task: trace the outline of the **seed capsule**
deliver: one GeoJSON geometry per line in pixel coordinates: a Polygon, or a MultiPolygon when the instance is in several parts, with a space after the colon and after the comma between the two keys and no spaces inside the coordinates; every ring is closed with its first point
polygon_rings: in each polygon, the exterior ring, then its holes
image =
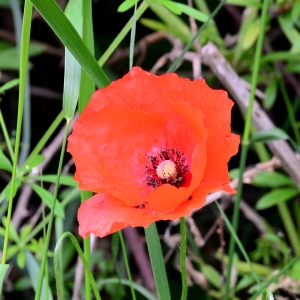
{"type": "Polygon", "coordinates": [[[176,166],[174,162],[170,160],[164,160],[157,166],[156,173],[158,177],[162,179],[166,179],[173,178],[173,179],[177,177],[177,173],[176,166]]]}

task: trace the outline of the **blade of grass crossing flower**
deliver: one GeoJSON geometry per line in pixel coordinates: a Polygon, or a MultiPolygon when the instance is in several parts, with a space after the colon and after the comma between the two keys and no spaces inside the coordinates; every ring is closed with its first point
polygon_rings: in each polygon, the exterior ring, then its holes
{"type": "Polygon", "coordinates": [[[217,206],[222,216],[227,227],[230,232],[231,237],[234,239],[238,246],[245,259],[249,265],[253,277],[259,286],[260,283],[261,284],[260,280],[254,269],[250,260],[245,249],[244,248],[237,235],[236,232],[231,224],[223,210],[217,201],[215,203],[217,206]]]}
{"type": "Polygon", "coordinates": [[[186,264],[186,228],[185,219],[186,218],[182,217],[180,219],[180,234],[181,238],[180,243],[180,267],[182,279],[182,289],[181,300],[185,300],[187,299],[188,287],[187,277],[186,264]]]}
{"type": "MultiPolygon", "coordinates": [[[[83,8],[82,12],[83,16],[83,28],[82,37],[83,41],[93,56],[94,54],[94,36],[93,32],[92,11],[92,5],[91,0],[84,0],[83,3],[83,8]]],[[[90,97],[95,89],[95,84],[91,78],[83,68],[82,70],[79,94],[79,98],[78,109],[80,114],[86,105],[89,101],[90,97]]],[[[85,239],[84,238],[83,242],[84,256],[89,266],[90,264],[90,237],[89,237],[85,239]]],[[[91,298],[90,280],[86,269],[85,271],[85,299],[90,300],[91,298]]],[[[91,197],[93,193],[86,191],[81,191],[81,202],[82,202],[91,197]]]]}
{"type": "MultiPolygon", "coordinates": [[[[92,5],[91,0],[84,0],[83,3],[83,35],[82,37],[84,42],[88,48],[90,52],[94,55],[94,36],[93,32],[92,11],[92,5]]],[[[82,70],[80,86],[79,99],[78,108],[80,114],[84,108],[89,101],[92,94],[95,90],[95,84],[94,82],[84,69],[82,70]]]]}
{"type": "Polygon", "coordinates": [[[205,23],[204,22],[200,28],[199,28],[197,32],[193,37],[187,44],[175,61],[172,64],[167,71],[168,72],[173,72],[176,68],[178,64],[182,59],[185,54],[193,45],[195,41],[203,30],[208,24],[215,16],[224,4],[226,0],[222,0],[219,4],[214,10],[205,23]]]}
{"type": "Polygon", "coordinates": [[[100,87],[106,87],[110,82],[108,78],[93,56],[91,54],[87,47],[83,42],[79,35],[65,15],[61,10],[57,3],[52,0],[47,1],[41,0],[30,0],[33,4],[63,43],[69,50],[74,56],[80,64],[93,79],[96,84],[100,87]]]}
{"type": "Polygon", "coordinates": [[[126,248],[125,245],[122,233],[123,232],[119,231],[119,236],[123,253],[124,259],[125,264],[128,278],[130,283],[130,287],[131,291],[132,299],[136,300],[136,297],[133,285],[132,276],[131,278],[131,273],[128,261],[126,248]]]}
{"type": "Polygon", "coordinates": [[[161,246],[157,230],[155,222],[153,223],[147,228],[145,228],[145,232],[146,236],[148,250],[153,271],[158,296],[160,300],[171,300],[170,291],[167,277],[166,272],[161,246]]]}
{"type": "MultiPolygon", "coordinates": [[[[7,215],[7,225],[5,233],[3,249],[2,258],[2,264],[5,264],[6,260],[8,243],[8,237],[11,218],[13,201],[14,195],[14,188],[16,179],[17,165],[19,153],[20,139],[21,138],[22,120],[24,104],[24,98],[26,82],[26,74],[28,58],[29,34],[22,34],[21,44],[20,51],[20,82],[19,89],[18,110],[17,123],[15,143],[15,147],[13,165],[12,179],[11,180],[12,184],[9,199],[7,215]]],[[[23,32],[30,33],[31,23],[29,22],[25,22],[24,20],[31,20],[32,12],[32,6],[29,0],[26,0],[24,9],[23,32]]]]}
{"type": "MultiPolygon", "coordinates": [[[[65,61],[64,80],[63,107],[64,117],[69,120],[73,118],[75,111],[79,94],[80,83],[81,73],[81,67],[75,58],[67,48],[65,50],[65,61]]],[[[68,18],[80,36],[82,36],[83,26],[83,5],[82,1],[70,0],[67,5],[65,12],[66,17],[68,18]]]]}
{"type": "MultiPolygon", "coordinates": [[[[243,175],[246,164],[247,155],[249,146],[249,139],[251,130],[252,112],[256,87],[257,83],[262,47],[267,16],[268,0],[264,0],[261,13],[261,25],[256,46],[255,52],[253,69],[251,83],[251,89],[249,99],[249,104],[246,116],[245,124],[241,146],[241,153],[239,167],[239,178],[237,192],[235,199],[233,215],[232,220],[232,225],[234,232],[237,232],[238,223],[239,215],[239,204],[241,199],[243,186],[243,175]]],[[[229,246],[229,260],[226,279],[225,290],[225,300],[229,300],[231,291],[230,290],[230,286],[231,268],[233,263],[233,259],[235,251],[235,240],[232,234],[231,236],[229,246]]]]}
{"type": "MultiPolygon", "coordinates": [[[[54,266],[56,283],[58,281],[64,280],[61,278],[59,278],[60,274],[59,269],[58,257],[58,253],[62,244],[62,243],[65,238],[69,238],[76,250],[78,254],[81,259],[88,276],[89,276],[89,281],[91,284],[95,297],[97,300],[101,300],[101,296],[100,295],[94,279],[89,266],[89,263],[87,262],[83,252],[81,249],[79,244],[73,234],[69,232],[65,232],[57,242],[54,252],[54,266]]],[[[57,294],[58,300],[63,300],[61,292],[59,289],[59,285],[57,285],[57,294]]]]}
{"type": "MultiPolygon", "coordinates": [[[[121,31],[110,45],[98,61],[98,65],[103,66],[112,53],[113,53],[130,30],[131,30],[133,22],[133,16],[126,24],[121,31]]],[[[136,11],[135,17],[137,21],[149,6],[148,1],[144,0],[140,5],[136,11]]]]}
{"type": "Polygon", "coordinates": [[[136,18],[137,2],[135,2],[133,18],[132,26],[131,30],[130,41],[130,47],[129,64],[129,70],[133,67],[134,49],[135,44],[136,26],[136,18]]]}
{"type": "Polygon", "coordinates": [[[54,215],[56,200],[58,192],[60,175],[61,175],[63,161],[65,152],[67,136],[68,136],[69,121],[66,122],[66,123],[64,139],[63,138],[63,143],[61,151],[58,169],[57,174],[57,178],[53,195],[53,205],[51,209],[50,214],[49,222],[47,228],[46,238],[44,242],[44,250],[40,268],[40,272],[39,274],[37,288],[34,300],[39,300],[41,296],[42,283],[44,274],[45,272],[45,268],[47,260],[47,251],[49,248],[51,234],[54,216],[54,215]]]}

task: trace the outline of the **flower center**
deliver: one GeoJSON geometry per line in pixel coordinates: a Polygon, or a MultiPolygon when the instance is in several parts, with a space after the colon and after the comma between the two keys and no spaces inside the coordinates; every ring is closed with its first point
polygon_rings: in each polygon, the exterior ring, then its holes
{"type": "Polygon", "coordinates": [[[162,179],[175,178],[177,177],[177,173],[176,166],[174,162],[170,160],[166,160],[159,163],[159,164],[156,169],[156,173],[158,176],[158,177],[162,179]]]}
{"type": "Polygon", "coordinates": [[[146,170],[145,172],[147,185],[156,188],[163,184],[168,183],[175,186],[179,188],[181,186],[186,182],[187,177],[188,167],[185,163],[186,159],[185,155],[180,153],[179,149],[170,148],[172,149],[161,149],[157,156],[153,156],[149,155],[148,158],[151,164],[151,166],[146,165],[146,170]]]}

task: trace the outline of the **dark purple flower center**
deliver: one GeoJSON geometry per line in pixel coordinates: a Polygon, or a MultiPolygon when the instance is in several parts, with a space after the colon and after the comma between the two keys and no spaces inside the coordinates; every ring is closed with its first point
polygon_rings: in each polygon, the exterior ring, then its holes
{"type": "Polygon", "coordinates": [[[168,183],[177,187],[178,188],[183,185],[186,181],[186,174],[188,171],[188,167],[186,163],[186,157],[183,153],[182,155],[179,150],[174,148],[166,149],[162,148],[158,155],[156,156],[149,155],[147,156],[151,164],[150,166],[146,164],[146,170],[145,172],[147,185],[156,188],[163,184],[168,183]]]}

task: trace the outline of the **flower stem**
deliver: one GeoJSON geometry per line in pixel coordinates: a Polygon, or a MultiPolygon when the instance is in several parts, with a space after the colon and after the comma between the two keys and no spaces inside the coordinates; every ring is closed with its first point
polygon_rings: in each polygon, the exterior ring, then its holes
{"type": "Polygon", "coordinates": [[[182,217],[180,219],[180,234],[181,238],[180,243],[180,267],[182,278],[182,289],[181,300],[185,300],[187,299],[188,287],[187,277],[186,266],[186,228],[185,219],[186,218],[182,217]]]}
{"type": "MultiPolygon", "coordinates": [[[[238,223],[239,215],[239,205],[241,198],[242,194],[243,182],[243,177],[249,145],[249,140],[251,128],[251,123],[253,106],[258,76],[260,61],[262,47],[265,29],[267,14],[268,0],[264,0],[263,3],[261,15],[261,25],[255,51],[254,63],[251,82],[251,89],[249,99],[249,104],[247,112],[244,130],[243,137],[241,145],[242,146],[241,153],[240,163],[239,168],[239,179],[232,220],[232,225],[234,232],[237,232],[238,223]]],[[[225,296],[225,300],[230,300],[230,285],[231,271],[235,249],[235,238],[231,235],[229,246],[229,260],[226,279],[225,296]]]]}
{"type": "Polygon", "coordinates": [[[136,296],[135,293],[130,269],[127,257],[127,253],[123,237],[122,232],[123,231],[119,231],[119,236],[123,253],[125,263],[127,274],[130,284],[130,286],[132,297],[133,300],[136,300],[136,296]]]}
{"type": "Polygon", "coordinates": [[[53,205],[51,209],[49,222],[48,224],[45,242],[44,243],[44,250],[38,279],[37,288],[34,300],[39,300],[41,296],[42,286],[45,270],[45,268],[47,260],[47,256],[49,247],[52,228],[54,216],[55,206],[58,192],[60,176],[61,174],[64,155],[65,151],[67,137],[68,133],[69,123],[67,120],[66,124],[65,133],[62,147],[60,157],[56,180],[54,193],[53,196],[53,205]]]}

